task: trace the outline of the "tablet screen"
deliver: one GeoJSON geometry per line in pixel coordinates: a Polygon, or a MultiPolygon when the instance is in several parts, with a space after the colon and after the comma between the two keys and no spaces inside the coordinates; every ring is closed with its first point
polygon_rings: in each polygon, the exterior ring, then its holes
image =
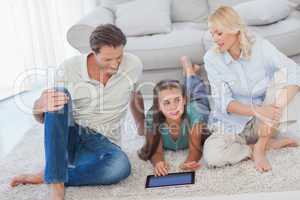
{"type": "Polygon", "coordinates": [[[194,184],[194,180],[195,174],[194,172],[183,172],[179,173],[171,173],[165,176],[156,177],[152,175],[148,176],[147,179],[146,184],[146,188],[160,187],[167,186],[179,185],[194,184]]]}

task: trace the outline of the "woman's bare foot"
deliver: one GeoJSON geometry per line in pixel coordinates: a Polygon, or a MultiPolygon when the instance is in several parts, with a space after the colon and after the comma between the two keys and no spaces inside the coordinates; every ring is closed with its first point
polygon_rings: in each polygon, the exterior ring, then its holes
{"type": "Polygon", "coordinates": [[[48,185],[50,186],[50,199],[53,200],[64,200],[65,192],[65,190],[64,183],[55,183],[57,184],[52,184],[48,185]]]}
{"type": "Polygon", "coordinates": [[[266,152],[265,147],[258,143],[256,143],[253,148],[253,159],[255,164],[255,168],[260,172],[267,172],[271,170],[272,168],[269,162],[266,157],[266,152]]]}
{"type": "Polygon", "coordinates": [[[270,149],[279,149],[287,147],[298,147],[299,145],[297,141],[293,139],[289,138],[283,138],[279,139],[270,139],[269,143],[267,148],[270,149]]]}
{"type": "Polygon", "coordinates": [[[12,179],[10,183],[11,187],[15,187],[21,184],[42,184],[44,182],[43,177],[44,173],[42,172],[40,172],[36,174],[24,174],[17,176],[16,176],[12,179]]]}

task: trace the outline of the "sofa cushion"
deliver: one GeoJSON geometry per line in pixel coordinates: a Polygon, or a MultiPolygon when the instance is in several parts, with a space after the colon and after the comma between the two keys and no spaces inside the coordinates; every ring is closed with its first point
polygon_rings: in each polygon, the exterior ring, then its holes
{"type": "Polygon", "coordinates": [[[172,9],[171,14],[172,22],[203,22],[206,20],[208,13],[208,5],[207,0],[172,0],[172,9]]]}
{"type": "Polygon", "coordinates": [[[199,24],[193,23],[174,23],[173,25],[172,32],[165,34],[159,34],[150,36],[138,37],[128,37],[128,42],[126,46],[126,50],[140,57],[142,61],[144,66],[144,70],[151,70],[156,69],[180,67],[180,62],[179,60],[182,55],[186,55],[190,57],[192,61],[199,64],[203,63],[202,59],[204,54],[204,49],[202,43],[202,37],[204,33],[199,24]]]}
{"type": "MultiPolygon", "coordinates": [[[[204,22],[208,14],[208,5],[207,0],[172,0],[171,5],[171,16],[172,22],[204,22]]],[[[102,6],[111,10],[114,12],[116,11],[116,6],[133,0],[102,0],[101,3],[102,6]]]]}
{"type": "Polygon", "coordinates": [[[254,0],[208,0],[208,3],[210,11],[211,12],[215,10],[220,6],[224,5],[229,6],[234,6],[240,3],[252,1],[254,0]]]}
{"type": "Polygon", "coordinates": [[[171,31],[171,21],[170,14],[171,0],[139,0],[137,1],[133,1],[117,5],[115,15],[116,13],[116,19],[115,24],[123,31],[126,36],[141,36],[150,34],[167,33],[171,31]],[[155,9],[155,15],[153,12],[155,9]]]}
{"type": "Polygon", "coordinates": [[[253,26],[249,27],[250,29],[251,30],[260,35],[266,38],[275,45],[278,49],[284,53],[289,56],[292,56],[300,53],[300,47],[299,43],[300,39],[300,13],[299,11],[295,11],[291,13],[289,17],[284,20],[278,22],[270,25],[264,26],[253,26]]]}
{"type": "Polygon", "coordinates": [[[133,0],[101,0],[101,6],[105,7],[105,8],[109,9],[114,12],[116,11],[116,7],[117,5],[131,1],[133,0]]]}
{"type": "Polygon", "coordinates": [[[288,0],[277,0],[275,4],[273,0],[254,0],[250,2],[248,2],[240,3],[233,7],[239,14],[244,20],[247,25],[263,25],[270,24],[276,22],[285,18],[289,15],[290,11],[288,0]]]}
{"type": "MultiPolygon", "coordinates": [[[[249,30],[255,34],[257,34],[267,39],[271,42],[282,52],[288,56],[292,56],[296,55],[300,53],[300,48],[299,44],[300,38],[300,11],[293,11],[286,19],[273,24],[262,26],[249,26],[249,30]]],[[[212,40],[211,35],[207,30],[204,35],[204,45],[206,52],[213,44],[212,40]]]]}

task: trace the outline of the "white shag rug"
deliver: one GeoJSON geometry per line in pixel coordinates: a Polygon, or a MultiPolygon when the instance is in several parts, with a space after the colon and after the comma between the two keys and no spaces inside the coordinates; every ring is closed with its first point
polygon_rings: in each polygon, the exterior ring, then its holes
{"type": "MultiPolygon", "coordinates": [[[[132,173],[130,177],[116,185],[108,186],[84,187],[69,187],[66,191],[66,200],[83,200],[116,199],[120,200],[169,199],[179,199],[185,197],[191,197],[188,199],[195,199],[202,197],[216,195],[227,195],[247,193],[274,192],[300,190],[300,148],[287,148],[269,152],[268,157],[273,167],[273,171],[262,174],[255,170],[251,161],[245,161],[236,165],[223,168],[213,169],[209,169],[205,166],[200,169],[196,172],[196,184],[187,186],[146,189],[144,188],[146,176],[153,173],[151,163],[142,161],[137,156],[136,151],[143,143],[143,138],[136,135],[133,126],[124,132],[123,150],[127,152],[132,164],[132,173]]],[[[45,200],[48,196],[48,189],[46,185],[25,185],[19,186],[13,189],[9,187],[9,181],[15,174],[37,172],[43,168],[43,127],[40,125],[33,128],[26,133],[22,141],[5,159],[0,161],[0,200],[45,200]]],[[[185,158],[187,151],[175,152],[166,152],[166,158],[171,165],[171,172],[175,172],[179,171],[178,166],[185,158]]],[[[129,116],[127,123],[132,125],[132,120],[129,116]]]]}

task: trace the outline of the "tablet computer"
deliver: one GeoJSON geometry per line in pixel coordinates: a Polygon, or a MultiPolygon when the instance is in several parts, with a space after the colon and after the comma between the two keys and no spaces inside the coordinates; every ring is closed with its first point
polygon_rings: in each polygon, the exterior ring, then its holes
{"type": "Polygon", "coordinates": [[[193,171],[189,172],[170,173],[165,176],[160,176],[148,175],[146,181],[145,188],[152,188],[170,186],[185,185],[190,184],[194,184],[195,182],[195,172],[193,171]]]}

